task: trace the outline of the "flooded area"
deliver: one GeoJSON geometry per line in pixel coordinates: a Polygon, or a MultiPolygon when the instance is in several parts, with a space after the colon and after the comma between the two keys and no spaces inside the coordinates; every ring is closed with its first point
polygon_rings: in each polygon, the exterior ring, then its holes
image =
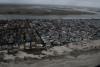
{"type": "Polygon", "coordinates": [[[50,58],[42,60],[35,60],[31,61],[33,60],[28,61],[24,62],[26,61],[16,63],[16,62],[5,63],[1,63],[0,66],[1,67],[97,67],[95,66],[100,65],[100,52],[92,54],[84,54],[86,55],[82,54],[84,55],[79,55],[78,57],[74,57],[69,55],[63,56],[61,58],[55,59],[50,59],[50,58]]]}

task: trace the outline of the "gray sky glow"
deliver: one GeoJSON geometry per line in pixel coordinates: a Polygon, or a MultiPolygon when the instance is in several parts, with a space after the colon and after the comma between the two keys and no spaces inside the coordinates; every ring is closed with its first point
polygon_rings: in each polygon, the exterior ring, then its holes
{"type": "Polygon", "coordinates": [[[71,5],[82,6],[95,7],[99,7],[100,9],[100,0],[0,0],[0,3],[12,3],[23,4],[21,3],[26,4],[50,4],[63,5],[71,5]]]}

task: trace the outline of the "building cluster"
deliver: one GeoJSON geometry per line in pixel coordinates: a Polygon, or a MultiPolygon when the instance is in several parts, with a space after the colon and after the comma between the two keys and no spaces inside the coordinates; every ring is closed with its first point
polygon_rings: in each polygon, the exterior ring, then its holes
{"type": "Polygon", "coordinates": [[[25,49],[25,47],[26,42],[27,43],[31,43],[29,45],[30,50],[31,49],[33,45],[33,41],[34,42],[34,46],[36,46],[36,44],[42,44],[43,47],[50,46],[64,45],[72,42],[77,42],[85,40],[96,39],[98,39],[100,36],[100,20],[98,19],[55,19],[49,20],[51,19],[37,19],[27,20],[29,19],[23,20],[18,19],[14,20],[0,20],[0,48],[3,49],[8,49],[10,47],[11,50],[14,46],[18,45],[17,46],[20,48],[23,43],[25,49]]]}
{"type": "Polygon", "coordinates": [[[34,26],[39,32],[39,33],[41,36],[43,40],[46,44],[53,45],[53,46],[56,45],[62,45],[72,42],[77,42],[85,40],[96,39],[97,39],[98,35],[100,38],[100,31],[99,33],[100,29],[100,20],[96,19],[64,19],[66,20],[62,19],[60,20],[54,19],[56,20],[42,22],[41,20],[40,22],[38,21],[34,23],[33,21],[34,26]]]}
{"type": "Polygon", "coordinates": [[[26,47],[26,43],[30,43],[28,45],[31,50],[32,46],[33,41],[34,42],[40,44],[42,43],[42,41],[38,35],[37,32],[32,25],[32,20],[26,20],[28,19],[24,20],[0,20],[0,48],[1,50],[6,49],[11,50],[9,49],[17,48],[21,48],[23,45],[24,50],[26,47]]]}

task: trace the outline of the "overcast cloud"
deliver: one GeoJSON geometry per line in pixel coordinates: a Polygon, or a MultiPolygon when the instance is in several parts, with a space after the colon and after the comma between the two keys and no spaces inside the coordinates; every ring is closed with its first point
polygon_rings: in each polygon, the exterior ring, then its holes
{"type": "Polygon", "coordinates": [[[11,3],[24,4],[50,4],[63,5],[71,5],[82,6],[95,7],[100,7],[100,0],[0,0],[0,3],[11,3]]]}

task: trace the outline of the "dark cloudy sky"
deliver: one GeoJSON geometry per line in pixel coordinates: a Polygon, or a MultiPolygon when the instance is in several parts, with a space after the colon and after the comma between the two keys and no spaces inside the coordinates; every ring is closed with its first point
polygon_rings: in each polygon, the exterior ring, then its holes
{"type": "Polygon", "coordinates": [[[21,3],[26,4],[51,4],[64,5],[71,5],[82,6],[95,7],[100,7],[100,0],[0,0],[0,3],[12,3],[23,4],[21,3]]]}

